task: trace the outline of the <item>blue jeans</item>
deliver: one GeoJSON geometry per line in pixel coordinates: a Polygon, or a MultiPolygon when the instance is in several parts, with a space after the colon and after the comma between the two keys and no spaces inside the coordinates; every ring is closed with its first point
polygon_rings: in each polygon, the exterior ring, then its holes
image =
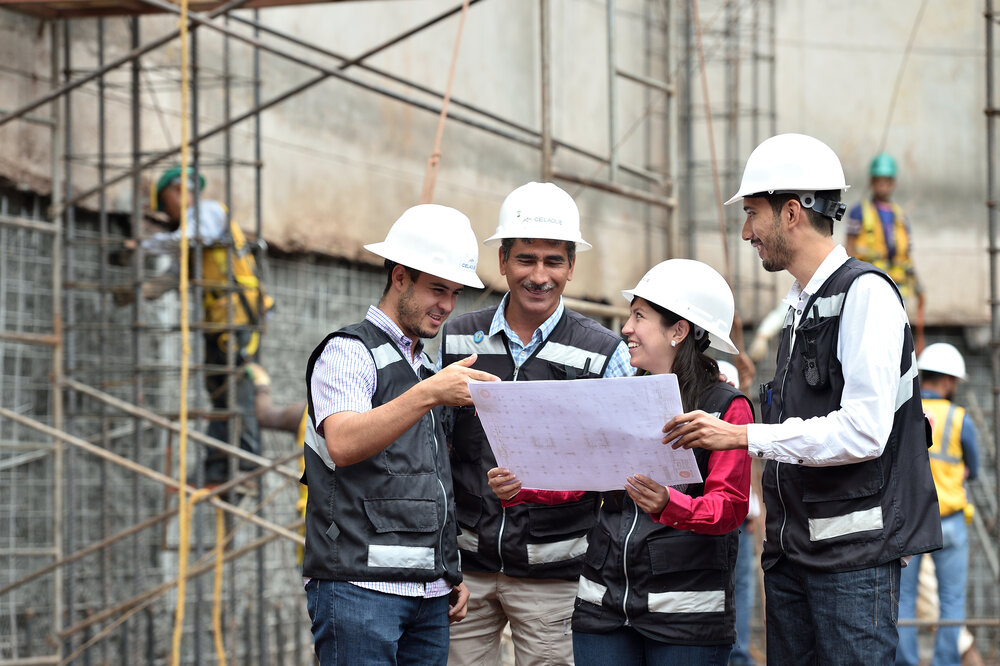
{"type": "Polygon", "coordinates": [[[767,663],[783,665],[821,664],[825,666],[881,665],[888,666],[893,663],[897,642],[897,624],[900,565],[898,559],[886,564],[855,571],[834,573],[804,568],[791,563],[784,557],[764,573],[766,615],[767,663]]]}
{"type": "Polygon", "coordinates": [[[754,536],[747,531],[745,521],[740,531],[738,555],[735,570],[734,602],[735,606],[737,639],[729,659],[730,666],[756,666],[750,651],[750,630],[751,618],[755,604],[755,587],[759,560],[756,555],[754,536]]]}
{"type": "MultiPolygon", "coordinates": [[[[960,620],[965,618],[965,604],[968,567],[968,549],[967,530],[963,512],[959,511],[941,519],[943,548],[930,554],[934,562],[937,579],[941,619],[960,620]]],[[[958,666],[961,662],[958,643],[961,626],[939,626],[936,636],[932,663],[936,666],[958,666]]],[[[902,572],[900,596],[900,618],[913,619],[915,615],[921,555],[916,555],[902,572]]],[[[918,660],[917,626],[899,627],[899,646],[896,657],[896,664],[902,666],[917,666],[918,660]]]]}
{"type": "Polygon", "coordinates": [[[322,666],[366,664],[406,665],[447,664],[449,642],[448,595],[432,598],[399,596],[370,590],[345,582],[312,579],[306,586],[307,605],[312,624],[315,652],[322,666]]]}
{"type": "Polygon", "coordinates": [[[598,634],[573,631],[573,644],[574,662],[576,666],[644,666],[683,664],[687,666],[725,666],[732,646],[700,646],[667,644],[645,637],[630,627],[623,627],[608,633],[598,634]]]}

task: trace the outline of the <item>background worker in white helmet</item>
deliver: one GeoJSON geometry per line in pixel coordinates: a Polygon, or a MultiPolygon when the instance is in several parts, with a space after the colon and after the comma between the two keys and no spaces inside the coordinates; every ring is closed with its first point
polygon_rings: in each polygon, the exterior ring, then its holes
{"type": "Polygon", "coordinates": [[[746,217],[741,236],[757,250],[766,271],[786,270],[796,279],[786,298],[789,308],[779,340],[775,378],[761,389],[762,424],[735,426],[701,412],[684,413],[666,423],[664,442],[677,448],[746,449],[754,457],[766,460],[762,481],[766,513],[766,537],[762,557],[766,604],[767,664],[892,664],[897,644],[898,586],[903,557],[941,548],[941,531],[933,480],[931,476],[912,336],[899,295],[891,279],[875,267],[850,257],[832,238],[833,223],[842,216],[841,192],[847,188],[839,158],[818,139],[799,134],[782,134],[763,141],[748,158],[739,191],[727,204],[741,200],[746,217]]]}
{"type": "MultiPolygon", "coordinates": [[[[742,451],[697,451],[695,455],[703,481],[666,488],[642,473],[622,479],[624,490],[603,492],[597,524],[590,534],[572,622],[575,665],[602,666],[609,664],[681,664],[697,666],[725,666],[735,639],[734,578],[737,556],[738,528],[747,514],[751,460],[742,451]]],[[[753,411],[748,399],[732,386],[721,381],[718,363],[706,354],[709,347],[732,355],[738,351],[729,337],[735,310],[732,292],[724,278],[706,263],[685,259],[671,259],[652,267],[634,288],[621,292],[630,304],[630,316],[621,330],[628,343],[631,364],[643,374],[676,374],[683,404],[705,410],[735,424],[753,423],[753,411]]],[[[490,469],[490,486],[506,507],[547,500],[548,491],[522,489],[515,470],[490,469]]],[[[635,444],[624,440],[622,448],[635,444]]]]}
{"type": "Polygon", "coordinates": [[[435,374],[420,339],[434,337],[451,312],[464,286],[483,287],[476,274],[478,244],[467,217],[453,208],[424,203],[409,209],[392,225],[385,240],[365,247],[386,260],[387,284],[378,306],[371,306],[364,321],[333,332],[313,351],[306,369],[309,421],[305,436],[305,482],[308,488],[303,574],[317,658],[323,666],[366,664],[446,664],[448,653],[448,622],[462,620],[469,595],[462,582],[456,540],[457,530],[447,449],[442,428],[442,406],[471,404],[468,380],[493,381],[497,377],[469,367],[476,357],[464,358],[435,374]]]}
{"type": "MultiPolygon", "coordinates": [[[[971,519],[971,507],[966,496],[965,481],[975,479],[978,473],[978,447],[975,427],[963,408],[953,403],[959,382],[966,379],[966,369],[963,357],[955,347],[946,343],[934,343],[923,350],[918,359],[923,407],[932,427],[933,445],[930,450],[930,465],[938,495],[944,546],[931,554],[936,574],[941,620],[961,620],[965,618],[965,606],[969,551],[966,529],[966,514],[971,519]]],[[[960,626],[938,626],[934,645],[933,666],[956,666],[962,662],[959,645],[960,626]]],[[[900,590],[900,619],[911,619],[915,617],[920,559],[918,554],[903,572],[900,590]]],[[[917,627],[902,625],[899,629],[900,640],[895,662],[901,666],[915,666],[919,663],[917,627]]]]}
{"type": "MultiPolygon", "coordinates": [[[[498,661],[501,632],[509,621],[517,664],[572,664],[571,617],[588,534],[596,519],[599,493],[557,493],[550,497],[551,506],[520,506],[504,509],[488,486],[487,472],[497,464],[473,407],[456,409],[450,438],[463,573],[472,596],[466,621],[452,627],[451,664],[483,664],[498,661]]],[[[571,196],[554,184],[531,182],[512,191],[501,205],[496,233],[483,243],[498,249],[499,268],[509,288],[500,305],[459,316],[445,326],[440,351],[444,365],[474,353],[478,358],[472,367],[488,371],[506,381],[559,380],[632,375],[627,347],[619,336],[582,315],[565,308],[561,293],[573,275],[576,252],[592,248],[581,236],[579,211],[571,196]]]]}

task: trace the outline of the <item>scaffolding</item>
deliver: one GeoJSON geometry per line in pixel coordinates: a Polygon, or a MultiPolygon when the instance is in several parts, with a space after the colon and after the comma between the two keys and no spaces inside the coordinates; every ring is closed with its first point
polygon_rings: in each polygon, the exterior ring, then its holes
{"type": "MultiPolygon", "coordinates": [[[[0,182],[0,528],[0,549],[6,561],[0,581],[0,664],[157,663],[165,659],[177,585],[177,459],[180,328],[178,300],[169,294],[152,303],[143,292],[166,266],[139,248],[124,266],[106,260],[127,239],[142,240],[145,173],[172,163],[181,145],[144,146],[142,127],[157,120],[170,137],[163,115],[147,108],[180,88],[178,68],[150,65],[150,55],[177,42],[178,28],[147,38],[145,14],[180,13],[176,4],[159,0],[112,3],[88,0],[0,2],[0,6],[47,20],[50,92],[0,114],[0,129],[17,121],[44,129],[50,149],[50,195],[0,182]],[[128,107],[127,141],[109,140],[108,104],[128,107]],[[93,113],[95,134],[77,124],[93,113]],[[115,306],[124,291],[131,295],[129,307],[115,306]]],[[[224,367],[194,363],[189,416],[198,429],[215,419],[229,421],[229,442],[190,432],[198,453],[194,477],[207,447],[230,455],[232,481],[201,495],[192,515],[190,581],[182,658],[187,663],[209,663],[217,657],[211,625],[218,620],[227,631],[223,649],[230,658],[255,663],[312,663],[304,604],[284,598],[298,590],[294,546],[303,542],[294,512],[299,451],[273,444],[257,456],[238,447],[242,416],[233,401],[239,364],[231,349],[224,367]],[[225,373],[231,399],[225,409],[211,409],[202,388],[206,373],[225,373]],[[230,491],[257,478],[256,491],[242,497],[230,491]],[[217,564],[222,565],[219,592],[212,589],[217,564]]],[[[232,0],[190,3],[190,98],[192,168],[223,183],[223,202],[232,211],[234,182],[252,181],[252,220],[245,220],[258,266],[269,260],[262,244],[263,159],[260,114],[331,79],[430,113],[440,113],[444,93],[368,63],[373,56],[460,13],[460,3],[351,57],[267,26],[258,8],[305,3],[288,0],[232,0]],[[292,62],[312,76],[264,99],[261,55],[292,62]],[[204,31],[223,41],[221,63],[200,58],[204,31]],[[224,111],[221,121],[205,128],[201,109],[209,102],[224,111]],[[248,146],[233,141],[233,127],[250,124],[254,139],[248,146]],[[250,61],[249,72],[234,66],[250,61]]],[[[607,2],[608,150],[603,155],[556,136],[552,129],[551,0],[537,0],[541,81],[541,124],[535,129],[453,97],[449,120],[538,151],[540,176],[634,201],[644,209],[649,260],[672,253],[675,186],[671,168],[674,81],[671,57],[671,1],[607,2]],[[644,72],[621,67],[615,22],[624,14],[645,21],[644,72]],[[646,108],[625,128],[618,88],[635,84],[645,90],[646,108]],[[642,164],[623,159],[620,145],[642,125],[646,152],[642,164]],[[653,248],[654,232],[666,232],[667,248],[653,248]],[[589,162],[595,170],[579,172],[573,166],[589,162]]],[[[204,359],[203,333],[221,330],[203,318],[200,303],[206,289],[233,291],[233,243],[227,244],[229,284],[208,283],[200,273],[203,246],[192,242],[193,359],[204,359]]],[[[342,323],[357,318],[360,307],[378,299],[378,273],[351,267],[339,282],[342,323]]],[[[575,300],[575,308],[612,320],[620,308],[575,300]]],[[[231,306],[224,333],[256,330],[234,324],[231,306]]]]}

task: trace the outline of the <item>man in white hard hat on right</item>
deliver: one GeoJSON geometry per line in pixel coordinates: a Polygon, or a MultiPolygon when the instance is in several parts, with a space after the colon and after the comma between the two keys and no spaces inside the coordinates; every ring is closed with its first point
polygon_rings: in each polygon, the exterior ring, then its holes
{"type": "Polygon", "coordinates": [[[367,664],[447,664],[450,623],[464,618],[468,597],[460,569],[450,468],[442,424],[442,406],[470,405],[469,380],[495,381],[497,377],[469,367],[476,357],[464,358],[434,374],[420,339],[434,337],[455,306],[463,286],[484,287],[477,275],[478,243],[466,216],[452,208],[428,203],[409,208],[391,227],[384,241],[364,247],[384,258],[388,281],[378,306],[371,306],[364,320],[329,334],[310,356],[306,374],[309,420],[304,438],[305,481],[308,487],[303,573],[316,654],[323,666],[367,664]]]}
{"type": "Polygon", "coordinates": [[[665,442],[681,448],[746,449],[751,456],[765,460],[762,482],[766,519],[763,555],[768,664],[893,664],[898,640],[896,625],[900,571],[909,556],[940,549],[942,540],[934,483],[931,476],[912,336],[898,291],[885,272],[851,257],[833,239],[833,225],[845,212],[839,198],[847,187],[838,157],[825,143],[803,134],[781,134],[763,141],[748,158],[739,191],[727,203],[741,201],[746,217],[741,236],[757,250],[766,271],[787,271],[796,279],[785,299],[788,309],[779,339],[775,379],[761,387],[762,424],[734,426],[702,412],[684,413],[665,424],[665,442]]]}
{"type": "MultiPolygon", "coordinates": [[[[937,579],[941,620],[961,620],[965,618],[965,606],[969,551],[966,529],[967,516],[970,520],[973,508],[966,495],[965,481],[975,479],[978,473],[978,447],[975,427],[963,408],[953,403],[959,382],[966,379],[966,365],[961,353],[949,343],[934,343],[924,349],[918,359],[921,381],[922,404],[932,426],[933,444],[930,450],[930,465],[937,490],[944,543],[943,548],[931,554],[937,579]]],[[[932,663],[936,666],[958,666],[962,660],[959,647],[961,627],[957,625],[942,625],[937,628],[932,663]]],[[[916,555],[902,574],[899,619],[915,618],[921,555],[916,555]]],[[[900,626],[896,664],[902,666],[917,666],[919,659],[916,626],[900,626]]]]}
{"type": "MultiPolygon", "coordinates": [[[[487,472],[498,465],[473,408],[458,408],[450,441],[463,573],[471,595],[467,619],[453,626],[449,664],[463,666],[496,663],[499,658],[501,632],[509,621],[517,664],[571,664],[573,660],[571,623],[588,532],[596,521],[599,493],[549,493],[546,504],[503,507],[488,485],[487,472]]],[[[505,276],[509,290],[499,305],[459,316],[445,326],[440,351],[444,365],[476,353],[475,368],[487,371],[506,381],[560,380],[632,375],[627,346],[618,335],[564,306],[562,292],[573,275],[576,252],[592,248],[581,236],[579,210],[570,195],[552,183],[531,182],[510,192],[500,208],[497,231],[483,243],[498,250],[500,273],[505,276]]]]}

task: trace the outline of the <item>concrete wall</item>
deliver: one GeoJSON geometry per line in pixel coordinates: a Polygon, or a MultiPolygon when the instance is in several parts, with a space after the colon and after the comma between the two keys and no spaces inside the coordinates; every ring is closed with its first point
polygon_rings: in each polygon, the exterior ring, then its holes
{"type": "MultiPolygon", "coordinates": [[[[882,141],[901,163],[897,199],[909,213],[914,229],[916,262],[927,291],[930,323],[974,325],[987,321],[988,269],[986,246],[983,20],[978,4],[957,0],[928,4],[904,58],[920,4],[776,0],[776,129],[815,134],[839,152],[852,187],[846,198],[852,204],[867,193],[866,165],[882,141]],[[887,122],[896,76],[901,72],[899,92],[887,122]]],[[[361,245],[379,239],[399,213],[418,199],[437,124],[435,115],[332,78],[263,114],[263,234],[282,250],[315,250],[351,260],[372,261],[361,245]]],[[[492,0],[470,9],[455,77],[453,95],[531,128],[540,127],[539,4],[534,0],[492,0]]],[[[557,137],[601,154],[608,150],[605,3],[601,0],[552,0],[553,129],[557,137]]],[[[618,303],[618,293],[669,252],[665,212],[610,195],[567,184],[581,206],[585,236],[596,250],[582,255],[569,295],[618,303]]],[[[480,238],[492,232],[500,203],[509,190],[540,175],[539,151],[452,121],[446,128],[435,200],[468,213],[480,238]]],[[[260,11],[261,22],[346,56],[354,56],[454,5],[450,0],[388,0],[309,5],[260,11]]],[[[0,108],[16,108],[49,88],[48,25],[7,11],[0,14],[0,108]]],[[[143,150],[158,150],[179,143],[178,46],[176,40],[143,59],[143,150]]],[[[370,63],[443,91],[457,28],[454,17],[374,56],[370,63]]],[[[19,121],[0,129],[0,174],[39,192],[47,189],[51,140],[48,128],[19,121]]],[[[637,127],[621,145],[623,161],[639,164],[664,162],[663,137],[638,121],[648,116],[662,123],[667,104],[628,82],[619,82],[619,136],[637,127]]],[[[731,264],[735,266],[741,309],[752,322],[787,290],[788,276],[764,274],[755,255],[739,241],[740,212],[726,211],[731,264]]],[[[663,43],[648,44],[641,0],[619,0],[617,33],[620,68],[643,73],[652,57],[652,75],[668,79],[663,43]]],[[[199,126],[203,131],[222,121],[221,38],[202,28],[198,40],[201,74],[199,126]]],[[[128,164],[127,68],[110,76],[108,142],[118,164],[128,164]]],[[[695,256],[723,268],[714,190],[702,181],[695,256]]],[[[72,97],[73,152],[96,153],[96,88],[91,84],[72,97]]],[[[267,99],[314,75],[309,69],[265,53],[262,57],[263,98],[267,99]]],[[[250,107],[251,53],[245,45],[232,44],[233,114],[250,107]]],[[[87,69],[96,63],[96,21],[72,21],[73,69],[87,69]]],[[[236,167],[233,173],[233,211],[244,228],[253,229],[252,168],[236,167]]],[[[200,155],[210,182],[205,195],[222,198],[222,139],[204,142],[200,155]]],[[[716,35],[726,14],[722,3],[704,2],[701,15],[709,60],[725,48],[716,35]]],[[[739,128],[734,163],[722,163],[724,199],[754,144],[748,122],[739,128]]],[[[125,18],[105,20],[107,60],[125,52],[129,38],[125,18]]],[[[557,167],[585,176],[606,177],[606,168],[558,149],[557,167]]],[[[681,76],[683,3],[670,3],[675,30],[670,69],[681,76]]],[[[233,154],[239,160],[252,161],[252,126],[247,122],[233,131],[233,154]]],[[[433,98],[352,68],[351,76],[433,104],[433,98]]],[[[143,43],[174,27],[174,19],[160,16],[141,19],[143,43]]],[[[482,249],[480,275],[501,288],[492,252],[482,249]]],[[[128,211],[131,190],[125,185],[109,190],[109,206],[128,211]]],[[[77,187],[96,182],[94,167],[78,162],[72,172],[77,187]]],[[[712,108],[726,101],[727,80],[710,75],[712,108]]],[[[750,77],[744,69],[739,85],[742,106],[750,104],[750,77]]],[[[289,52],[328,65],[338,62],[285,45],[289,52]]],[[[727,139],[716,122],[716,151],[723,159],[727,139]]],[[[696,144],[705,145],[704,125],[697,126],[696,144]]],[[[700,78],[691,79],[700,105],[700,78]]]]}
{"type": "Polygon", "coordinates": [[[778,1],[777,43],[778,131],[803,131],[823,139],[840,154],[850,188],[846,198],[850,204],[869,194],[867,169],[870,158],[882,148],[897,157],[900,171],[895,199],[908,213],[913,228],[915,265],[927,290],[928,320],[941,324],[975,324],[987,321],[989,288],[987,244],[985,105],[985,29],[981,3],[952,0],[934,3],[871,3],[848,0],[832,2],[778,1]],[[916,24],[912,45],[907,55],[907,43],[916,24]],[[917,24],[919,9],[925,4],[927,9],[917,24]],[[899,79],[898,96],[893,100],[897,75],[899,79]]]}
{"type": "MultiPolygon", "coordinates": [[[[264,113],[262,129],[264,169],[263,233],[269,242],[288,251],[308,249],[363,262],[376,259],[360,247],[380,238],[403,209],[418,201],[438,122],[437,115],[332,78],[264,113]]],[[[468,12],[452,95],[537,131],[541,122],[539,11],[535,0],[483,2],[468,12]]],[[[557,137],[598,153],[608,151],[605,3],[565,1],[552,2],[553,130],[557,137]]],[[[492,234],[501,200],[513,188],[541,176],[540,151],[452,121],[445,129],[435,200],[467,212],[480,238],[492,234]]],[[[262,23],[348,57],[359,54],[456,5],[449,0],[394,1],[320,4],[260,11],[262,23]]],[[[581,203],[585,237],[599,248],[583,256],[569,294],[596,299],[615,298],[621,288],[632,285],[644,269],[618,260],[637,252],[637,242],[665,247],[663,232],[647,232],[647,208],[616,197],[567,186],[581,203]]],[[[15,73],[0,70],[0,99],[11,109],[48,90],[48,25],[5,11],[0,13],[1,49],[15,73]]],[[[143,59],[143,151],[157,151],[179,143],[178,43],[174,41],[143,59]]],[[[369,64],[444,91],[459,21],[455,16],[371,58],[369,64]]],[[[18,122],[0,130],[0,141],[16,149],[2,151],[0,174],[43,190],[47,187],[51,138],[46,128],[18,122]]],[[[223,121],[222,39],[204,28],[197,31],[201,79],[198,121],[201,132],[223,121]]],[[[618,22],[620,66],[643,74],[646,54],[640,1],[624,0],[618,22]]],[[[96,154],[96,89],[92,84],[72,96],[73,152],[96,154]]],[[[263,99],[268,99],[315,75],[313,70],[266,53],[262,57],[263,99]]],[[[118,87],[109,103],[109,150],[119,152],[123,167],[130,149],[127,89],[118,87]]],[[[234,115],[250,107],[251,52],[244,44],[231,45],[234,115]]],[[[96,65],[96,21],[72,21],[73,68],[85,69],[96,65]]],[[[252,168],[235,168],[232,210],[244,228],[253,229],[252,168]]],[[[200,155],[209,184],[204,195],[223,199],[221,136],[202,143],[200,155]]],[[[634,84],[621,85],[619,108],[621,133],[646,114],[645,92],[634,84]]],[[[106,19],[107,60],[123,52],[129,40],[125,18],[106,19]]],[[[646,133],[640,128],[621,144],[622,161],[648,164],[646,133]]],[[[557,151],[557,167],[588,177],[607,175],[595,162],[557,151]]],[[[434,98],[354,68],[347,74],[434,105],[434,98]]],[[[233,131],[233,157],[252,161],[252,125],[246,122],[233,131]]],[[[167,16],[142,18],[142,42],[149,41],[175,25],[167,16]]],[[[480,274],[487,281],[499,280],[494,252],[483,249],[480,274]]],[[[109,205],[126,211],[130,207],[130,187],[124,184],[110,191],[109,205]]],[[[97,181],[92,166],[75,165],[73,183],[84,188],[97,181]]],[[[339,62],[284,44],[288,52],[332,67],[339,62]]],[[[125,67],[111,77],[118,84],[128,83],[125,67]]],[[[158,176],[158,167],[146,173],[147,180],[158,176]]],[[[454,114],[471,114],[452,105],[454,114]]]]}

